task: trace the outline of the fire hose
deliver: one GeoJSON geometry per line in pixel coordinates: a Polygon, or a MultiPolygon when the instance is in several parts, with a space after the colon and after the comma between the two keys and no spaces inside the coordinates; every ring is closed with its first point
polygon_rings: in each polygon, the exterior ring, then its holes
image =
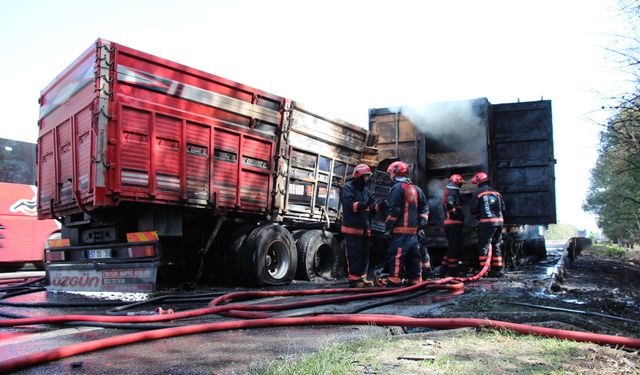
{"type": "Polygon", "coordinates": [[[387,326],[416,327],[439,329],[449,329],[467,327],[481,327],[495,329],[506,329],[520,333],[606,345],[640,348],[640,339],[626,337],[539,327],[522,324],[483,319],[465,318],[418,318],[379,314],[344,314],[278,318],[267,311],[278,311],[326,304],[392,296],[427,289],[443,289],[458,294],[463,292],[464,282],[478,280],[488,271],[491,255],[490,251],[487,260],[479,274],[466,278],[457,278],[449,277],[439,280],[427,280],[415,285],[396,289],[373,288],[369,289],[354,289],[348,288],[334,289],[272,291],[254,291],[230,293],[213,299],[207,307],[169,314],[141,316],[68,315],[0,320],[0,327],[6,327],[39,324],[56,324],[72,322],[131,323],[144,323],[174,320],[212,314],[217,314],[242,318],[247,320],[239,320],[180,326],[150,330],[122,335],[70,345],[55,349],[33,353],[3,361],[0,365],[0,372],[11,371],[88,352],[144,341],[201,333],[250,328],[313,325],[366,325],[371,324],[387,326]],[[327,298],[314,298],[300,301],[277,304],[244,304],[235,302],[258,298],[331,295],[332,294],[346,294],[327,298]]]}

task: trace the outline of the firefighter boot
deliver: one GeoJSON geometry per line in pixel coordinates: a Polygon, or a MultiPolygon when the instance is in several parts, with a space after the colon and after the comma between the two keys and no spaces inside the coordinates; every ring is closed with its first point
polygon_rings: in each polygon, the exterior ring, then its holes
{"type": "Polygon", "coordinates": [[[350,281],[348,285],[352,288],[365,288],[373,286],[374,284],[373,282],[365,278],[362,278],[362,279],[350,281]]]}
{"type": "Polygon", "coordinates": [[[380,286],[391,287],[401,287],[402,285],[402,281],[399,277],[389,276],[387,277],[381,277],[379,280],[379,284],[380,286]]]}
{"type": "Polygon", "coordinates": [[[489,272],[488,271],[487,277],[492,278],[501,278],[505,276],[505,274],[504,267],[492,267],[489,272]]]}
{"type": "Polygon", "coordinates": [[[427,279],[431,277],[432,276],[432,272],[431,268],[423,268],[421,272],[422,279],[427,279]]]}
{"type": "Polygon", "coordinates": [[[432,272],[433,277],[438,278],[446,277],[448,272],[448,267],[444,265],[439,265],[441,266],[436,267],[432,272]]]}

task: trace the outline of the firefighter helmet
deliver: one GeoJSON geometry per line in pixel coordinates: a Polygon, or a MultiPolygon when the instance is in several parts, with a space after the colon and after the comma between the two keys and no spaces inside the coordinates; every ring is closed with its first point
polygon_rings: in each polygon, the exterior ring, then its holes
{"type": "Polygon", "coordinates": [[[389,166],[387,170],[391,175],[391,179],[393,179],[397,177],[404,177],[408,175],[409,171],[409,167],[407,163],[401,161],[398,161],[394,162],[389,166]]]}
{"type": "Polygon", "coordinates": [[[488,175],[484,172],[479,172],[475,174],[471,181],[473,183],[477,185],[479,185],[484,182],[488,181],[489,179],[488,175]]]}
{"type": "Polygon", "coordinates": [[[465,183],[464,179],[461,175],[457,174],[454,174],[450,176],[449,181],[454,184],[460,187],[461,186],[465,183]]]}
{"type": "Polygon", "coordinates": [[[354,179],[356,179],[363,175],[371,175],[372,173],[370,167],[365,164],[359,164],[354,168],[353,175],[352,175],[354,179]]]}

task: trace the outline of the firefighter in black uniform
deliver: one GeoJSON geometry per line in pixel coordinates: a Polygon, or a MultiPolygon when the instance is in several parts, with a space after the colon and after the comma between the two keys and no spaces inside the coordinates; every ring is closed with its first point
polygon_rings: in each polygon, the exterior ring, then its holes
{"type": "Polygon", "coordinates": [[[386,209],[386,201],[378,203],[373,195],[366,186],[372,172],[366,164],[359,164],[354,169],[352,179],[345,184],[342,191],[343,222],[341,229],[345,239],[348,280],[351,287],[363,288],[373,286],[373,282],[367,279],[367,271],[369,260],[369,248],[368,243],[371,234],[369,213],[373,211],[379,212],[386,209]]]}
{"type": "Polygon", "coordinates": [[[458,268],[461,257],[461,250],[463,243],[463,234],[464,216],[460,202],[460,189],[465,182],[462,176],[458,174],[451,175],[442,199],[443,210],[445,214],[444,223],[445,232],[448,244],[448,249],[437,272],[438,276],[458,276],[458,268]]]}
{"type": "Polygon", "coordinates": [[[505,205],[502,196],[490,185],[488,175],[483,172],[479,172],[472,178],[471,182],[477,185],[477,189],[474,193],[471,203],[470,211],[479,221],[478,229],[479,255],[480,266],[482,267],[487,260],[488,251],[490,246],[492,250],[491,265],[488,277],[500,277],[504,276],[504,265],[500,245],[502,238],[502,229],[504,222],[505,205]]]}
{"type": "Polygon", "coordinates": [[[408,176],[409,168],[407,164],[401,161],[396,161],[390,165],[387,170],[394,182],[390,190],[388,198],[388,214],[385,224],[385,237],[390,238],[387,255],[387,261],[385,267],[385,271],[388,275],[384,281],[387,286],[399,286],[402,281],[401,274],[404,266],[404,274],[409,284],[413,285],[422,282],[420,246],[417,239],[417,232],[426,226],[428,219],[429,207],[424,193],[421,188],[413,184],[408,176]]]}

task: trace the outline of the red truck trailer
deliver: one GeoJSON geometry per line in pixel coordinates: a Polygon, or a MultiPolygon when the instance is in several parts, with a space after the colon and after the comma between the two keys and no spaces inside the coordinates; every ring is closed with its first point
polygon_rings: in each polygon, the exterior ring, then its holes
{"type": "Polygon", "coordinates": [[[46,240],[55,236],[59,231],[59,227],[54,220],[37,220],[36,204],[35,167],[35,153],[36,145],[32,143],[0,138],[0,271],[13,271],[19,269],[27,263],[33,263],[40,269],[43,265],[43,250],[46,240]]]}
{"type": "Polygon", "coordinates": [[[186,279],[226,273],[237,281],[252,285],[286,285],[296,276],[313,280],[329,277],[335,269],[340,212],[340,188],[366,151],[367,132],[364,128],[311,113],[294,101],[102,39],[98,40],[41,92],[38,149],[38,218],[46,219],[58,218],[62,223],[62,241],[52,241],[46,251],[46,261],[52,289],[153,291],[158,269],[174,275],[180,270],[186,279]]]}

